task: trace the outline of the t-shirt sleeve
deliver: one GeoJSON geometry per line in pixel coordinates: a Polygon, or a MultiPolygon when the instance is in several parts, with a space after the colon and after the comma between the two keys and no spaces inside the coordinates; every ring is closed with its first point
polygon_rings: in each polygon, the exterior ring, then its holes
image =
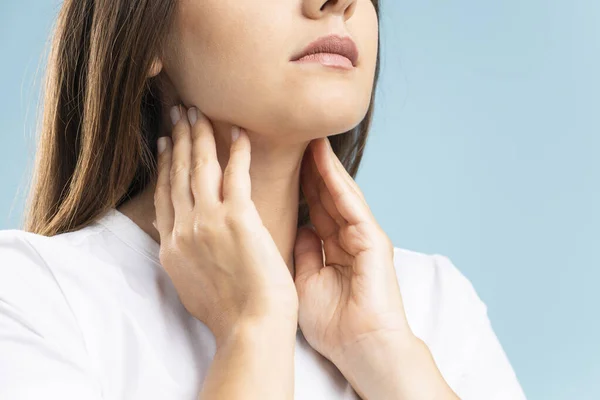
{"type": "Polygon", "coordinates": [[[463,321],[468,321],[462,328],[464,333],[464,343],[460,368],[461,374],[454,388],[457,395],[463,400],[521,400],[526,398],[514,371],[492,327],[487,311],[487,307],[479,297],[470,281],[458,271],[449,258],[441,255],[433,255],[439,267],[452,270],[457,282],[458,289],[457,293],[462,297],[460,302],[463,308],[464,317],[463,321]]]}
{"type": "Polygon", "coordinates": [[[20,230],[0,231],[0,399],[28,399],[101,400],[102,396],[99,386],[92,377],[81,336],[75,319],[57,281],[49,268],[20,230]]]}

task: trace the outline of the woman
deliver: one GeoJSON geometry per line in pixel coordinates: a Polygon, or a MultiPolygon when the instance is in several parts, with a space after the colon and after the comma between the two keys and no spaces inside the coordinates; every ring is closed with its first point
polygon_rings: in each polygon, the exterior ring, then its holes
{"type": "Polygon", "coordinates": [[[489,322],[485,307],[471,285],[446,256],[423,254],[395,247],[377,223],[354,179],[361,159],[371,119],[379,65],[378,2],[374,0],[180,0],[66,0],[59,15],[46,86],[43,124],[25,229],[0,232],[0,398],[123,399],[336,399],[519,399],[525,397],[489,322]]]}

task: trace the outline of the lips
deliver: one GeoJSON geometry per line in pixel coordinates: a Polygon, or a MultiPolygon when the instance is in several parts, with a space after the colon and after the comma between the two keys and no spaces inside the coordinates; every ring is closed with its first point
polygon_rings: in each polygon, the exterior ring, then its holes
{"type": "Polygon", "coordinates": [[[318,39],[311,43],[301,52],[292,57],[291,61],[296,61],[313,54],[322,53],[337,54],[349,59],[354,67],[356,66],[359,55],[358,50],[353,40],[349,36],[343,37],[335,35],[330,35],[318,39]]]}

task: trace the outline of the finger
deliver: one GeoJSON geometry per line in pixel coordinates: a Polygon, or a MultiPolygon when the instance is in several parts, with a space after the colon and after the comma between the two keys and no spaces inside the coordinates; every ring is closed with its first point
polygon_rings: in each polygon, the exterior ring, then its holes
{"type": "MultiPolygon", "coordinates": [[[[353,259],[344,249],[339,241],[340,226],[325,208],[321,200],[321,197],[316,187],[317,185],[313,183],[315,178],[320,179],[319,186],[322,181],[318,175],[313,172],[308,172],[309,167],[304,167],[302,175],[302,188],[309,207],[310,220],[314,227],[317,233],[323,241],[324,256],[327,265],[335,265],[350,266],[353,259]]],[[[307,154],[303,160],[303,166],[307,161],[311,155],[307,154]]]]}
{"type": "Polygon", "coordinates": [[[215,206],[221,202],[221,194],[222,170],[218,161],[213,127],[209,119],[195,107],[191,107],[188,111],[188,119],[191,125],[192,147],[191,170],[191,190],[194,197],[194,205],[195,209],[209,212],[215,206]]]}
{"type": "Polygon", "coordinates": [[[171,197],[170,170],[172,147],[171,141],[169,137],[165,136],[159,139],[158,147],[159,151],[158,160],[158,174],[154,197],[154,204],[155,208],[157,229],[161,236],[171,232],[173,228],[174,216],[174,211],[171,197]]]}
{"type": "Polygon", "coordinates": [[[353,191],[360,197],[363,202],[367,205],[364,195],[358,185],[354,179],[349,173],[344,165],[333,150],[331,146],[331,143],[328,138],[325,138],[327,146],[326,145],[327,151],[333,161],[334,166],[337,168],[341,175],[344,180],[353,191]]]}
{"type": "Polygon", "coordinates": [[[321,204],[325,210],[333,219],[337,223],[337,228],[347,225],[347,222],[338,210],[319,172],[315,162],[312,146],[308,145],[311,147],[310,158],[310,172],[312,176],[319,195],[319,199],[321,204]]]}
{"type": "Polygon", "coordinates": [[[337,157],[330,147],[328,138],[320,138],[315,140],[312,148],[314,155],[315,163],[334,204],[337,210],[344,219],[350,224],[357,224],[364,221],[368,221],[369,215],[366,205],[360,197],[343,178],[341,173],[334,163],[333,157],[337,157]]]}
{"type": "Polygon", "coordinates": [[[319,272],[324,265],[323,260],[323,251],[321,239],[317,235],[310,227],[301,227],[297,232],[294,248],[294,259],[295,273],[294,280],[301,295],[304,282],[313,275],[319,272]]]}
{"type": "Polygon", "coordinates": [[[230,154],[228,163],[223,174],[223,202],[234,205],[246,205],[251,199],[251,180],[249,171],[251,162],[251,144],[247,132],[243,129],[237,126],[232,126],[232,142],[230,148],[230,154]]]}
{"type": "Polygon", "coordinates": [[[178,106],[174,106],[171,110],[171,116],[174,127],[172,132],[173,146],[170,174],[172,193],[172,199],[176,215],[179,213],[186,214],[192,210],[194,205],[194,201],[190,186],[191,143],[190,128],[187,120],[186,113],[182,113],[182,107],[178,106]]]}
{"type": "Polygon", "coordinates": [[[329,145],[328,147],[329,151],[332,153],[332,157],[334,164],[338,169],[340,173],[346,182],[365,203],[366,205],[366,200],[363,193],[354,179],[349,173],[346,168],[341,161],[333,151],[329,145]]]}
{"type": "MultiPolygon", "coordinates": [[[[310,219],[317,233],[323,241],[323,248],[325,261],[325,265],[330,265],[347,267],[351,267],[354,259],[344,248],[339,241],[340,227],[323,205],[317,186],[322,184],[322,180],[317,172],[313,171],[317,169],[312,158],[310,147],[306,151],[303,158],[302,169],[302,188],[309,207],[310,219]],[[320,183],[313,183],[317,178],[320,183]]],[[[338,268],[345,275],[348,271],[338,268]]]]}
{"type": "Polygon", "coordinates": [[[350,186],[366,205],[367,205],[365,197],[360,188],[354,179],[349,173],[344,165],[333,150],[330,142],[328,138],[325,138],[327,146],[326,145],[327,151],[330,155],[334,165],[337,168],[345,182],[350,186]]]}
{"type": "Polygon", "coordinates": [[[346,226],[348,223],[339,211],[324,181],[319,174],[317,186],[320,198],[322,204],[325,209],[329,214],[336,222],[339,227],[346,226]]]}
{"type": "Polygon", "coordinates": [[[307,148],[303,157],[301,171],[301,188],[308,205],[309,211],[310,219],[318,234],[323,240],[327,240],[331,236],[335,234],[339,230],[339,226],[324,207],[321,201],[318,189],[318,183],[317,179],[320,179],[314,171],[315,168],[310,148],[307,148]]]}

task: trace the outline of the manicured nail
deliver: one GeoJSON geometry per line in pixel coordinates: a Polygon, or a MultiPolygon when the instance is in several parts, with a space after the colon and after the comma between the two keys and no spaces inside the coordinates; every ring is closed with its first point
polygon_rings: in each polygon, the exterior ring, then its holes
{"type": "Polygon", "coordinates": [[[166,148],[166,137],[163,136],[158,139],[157,147],[158,149],[158,153],[160,154],[164,153],[163,152],[166,148]]]}
{"type": "Polygon", "coordinates": [[[171,109],[170,114],[172,121],[173,125],[176,125],[179,120],[180,120],[181,116],[179,108],[179,106],[173,106],[171,109]]]}
{"type": "Polygon", "coordinates": [[[198,109],[194,107],[192,107],[188,110],[187,115],[188,113],[188,119],[192,127],[195,124],[198,118],[198,109]]]}
{"type": "Polygon", "coordinates": [[[234,142],[239,138],[240,134],[240,127],[234,125],[232,128],[232,141],[234,142]]]}

